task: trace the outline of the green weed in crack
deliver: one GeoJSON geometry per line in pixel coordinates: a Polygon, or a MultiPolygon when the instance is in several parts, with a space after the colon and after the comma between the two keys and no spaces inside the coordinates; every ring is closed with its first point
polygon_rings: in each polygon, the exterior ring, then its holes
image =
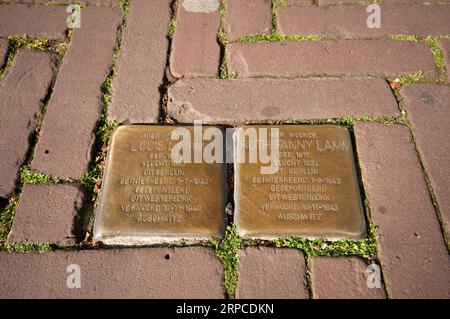
{"type": "Polygon", "coordinates": [[[171,39],[173,38],[176,28],[177,23],[176,20],[177,19],[172,18],[169,20],[168,29],[168,38],[171,39]]]}
{"type": "Polygon", "coordinates": [[[434,60],[436,67],[438,71],[439,77],[440,80],[445,81],[447,77],[446,76],[446,70],[443,51],[442,50],[439,45],[437,36],[429,36],[424,39],[424,41],[430,48],[434,56],[434,60]]]}
{"type": "Polygon", "coordinates": [[[18,53],[21,48],[25,48],[33,50],[38,50],[52,52],[57,54],[62,57],[64,56],[68,49],[70,40],[70,36],[67,36],[66,41],[60,41],[52,40],[45,38],[31,38],[27,36],[20,37],[18,36],[9,36],[9,43],[8,50],[4,66],[0,65],[0,77],[2,76],[6,68],[11,66],[15,57],[18,53]]]}
{"type": "Polygon", "coordinates": [[[238,274],[239,258],[237,253],[238,249],[243,248],[243,240],[237,235],[235,226],[228,226],[224,237],[222,240],[210,239],[210,242],[215,251],[216,256],[220,259],[224,267],[224,282],[226,293],[228,298],[235,298],[236,291],[238,280],[238,274]]]}
{"type": "Polygon", "coordinates": [[[96,156],[93,164],[89,170],[84,175],[81,182],[87,189],[91,196],[91,200],[94,206],[97,204],[98,194],[100,190],[104,170],[106,155],[107,145],[113,130],[122,123],[109,119],[108,112],[112,99],[112,83],[115,76],[118,60],[122,42],[122,34],[123,28],[126,22],[131,4],[131,0],[122,0],[119,5],[123,12],[122,22],[117,32],[117,42],[114,51],[113,61],[107,76],[101,87],[103,109],[96,133],[96,156]]]}
{"type": "Polygon", "coordinates": [[[43,243],[36,243],[28,244],[17,242],[12,243],[3,244],[3,247],[2,245],[3,250],[9,252],[29,253],[33,253],[40,252],[38,253],[46,252],[51,250],[51,246],[49,244],[43,243]]]}
{"type": "Polygon", "coordinates": [[[23,184],[27,183],[32,184],[58,184],[62,182],[59,178],[47,175],[37,171],[31,169],[28,165],[24,165],[20,170],[19,174],[21,180],[23,184]]]}
{"type": "Polygon", "coordinates": [[[366,260],[372,260],[376,259],[377,253],[377,243],[376,239],[377,235],[377,228],[374,224],[370,224],[366,238],[359,241],[350,240],[346,239],[333,242],[322,239],[311,240],[307,239],[294,237],[278,238],[273,241],[278,248],[292,248],[299,249],[309,257],[326,256],[331,256],[335,257],[342,256],[355,256],[360,257],[366,260]]]}
{"type": "Polygon", "coordinates": [[[228,71],[227,60],[225,50],[226,50],[226,46],[229,42],[227,35],[224,28],[224,24],[226,17],[226,10],[225,1],[221,0],[220,5],[219,11],[220,15],[220,26],[217,35],[217,40],[219,44],[220,48],[220,59],[219,74],[218,79],[228,79],[229,76],[228,71]]]}

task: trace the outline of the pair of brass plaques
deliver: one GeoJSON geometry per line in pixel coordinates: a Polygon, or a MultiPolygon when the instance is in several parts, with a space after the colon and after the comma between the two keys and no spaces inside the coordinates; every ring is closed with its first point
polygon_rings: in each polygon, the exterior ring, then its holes
{"type": "MultiPolygon", "coordinates": [[[[243,238],[266,239],[289,236],[335,239],[361,239],[365,233],[365,223],[349,130],[341,126],[321,125],[260,125],[238,127],[240,134],[234,133],[234,199],[235,203],[234,220],[238,232],[243,238]],[[257,154],[252,158],[250,151],[275,155],[264,146],[259,137],[252,145],[249,129],[266,135],[265,146],[277,146],[276,160],[270,162],[257,154]],[[279,138],[275,142],[270,137],[275,136],[279,138]]],[[[225,146],[222,154],[217,154],[218,150],[211,150],[214,139],[210,134],[204,134],[210,127],[181,126],[189,139],[179,137],[174,139],[172,135],[180,126],[136,125],[126,125],[118,128],[114,131],[109,145],[106,166],[94,228],[94,238],[108,244],[129,245],[206,239],[212,237],[222,237],[226,225],[227,181],[225,160],[213,162],[195,154],[207,150],[218,158],[226,159],[225,146]],[[173,149],[182,145],[188,147],[175,152],[184,156],[182,160],[173,158],[173,149]]],[[[224,146],[225,139],[216,145],[224,146]]]]}

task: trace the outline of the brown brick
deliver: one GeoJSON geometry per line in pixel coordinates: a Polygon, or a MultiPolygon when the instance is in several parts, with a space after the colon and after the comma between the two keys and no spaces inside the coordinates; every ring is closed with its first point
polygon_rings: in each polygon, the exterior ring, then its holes
{"type": "Polygon", "coordinates": [[[448,0],[383,0],[382,4],[422,4],[426,5],[435,4],[446,4],[450,3],[450,1],[448,0]]]}
{"type": "Polygon", "coordinates": [[[380,235],[379,244],[379,251],[385,282],[391,297],[396,298],[450,298],[450,260],[430,198],[414,145],[411,140],[411,136],[406,126],[396,125],[386,126],[374,123],[358,123],[354,128],[359,159],[372,217],[374,223],[379,226],[380,235]]]}
{"type": "Polygon", "coordinates": [[[6,62],[6,61],[8,50],[9,43],[7,39],[0,38],[0,69],[3,67],[6,62]]]}
{"type": "Polygon", "coordinates": [[[239,251],[240,262],[239,267],[239,279],[237,289],[237,298],[256,298],[260,299],[273,298],[309,298],[306,281],[304,256],[300,251],[292,249],[279,249],[261,247],[257,248],[249,248],[239,251]]]}
{"type": "Polygon", "coordinates": [[[84,239],[81,227],[80,218],[83,214],[86,214],[86,205],[85,190],[77,184],[57,185],[37,185],[25,184],[19,205],[14,219],[11,232],[8,237],[8,242],[41,243],[72,243],[84,239]]]}
{"type": "Polygon", "coordinates": [[[368,265],[360,259],[355,257],[317,257],[312,259],[311,265],[313,294],[314,298],[322,299],[329,298],[338,299],[336,298],[350,299],[385,298],[384,288],[382,284],[380,288],[369,288],[367,284],[368,274],[367,269],[368,265]]]}
{"type": "Polygon", "coordinates": [[[59,39],[61,40],[65,38],[66,24],[66,19],[70,14],[66,12],[66,7],[62,6],[30,6],[23,4],[19,4],[15,5],[0,5],[0,37],[8,37],[13,35],[20,36],[28,35],[28,36],[33,38],[42,37],[52,39],[59,39]]]}
{"type": "Polygon", "coordinates": [[[442,216],[447,238],[450,239],[450,168],[448,164],[450,161],[450,146],[448,142],[450,139],[450,110],[448,102],[450,101],[450,88],[445,85],[423,84],[403,87],[400,92],[404,99],[405,107],[412,124],[418,149],[431,182],[442,216]]]}
{"type": "Polygon", "coordinates": [[[440,47],[442,50],[444,55],[446,71],[447,71],[447,76],[450,81],[450,40],[440,40],[439,43],[440,47]]]}
{"type": "MultiPolygon", "coordinates": [[[[216,37],[220,27],[220,19],[218,7],[215,11],[201,12],[189,12],[184,8],[185,3],[193,3],[193,1],[182,0],[178,5],[176,30],[172,42],[172,51],[170,57],[170,68],[171,74],[175,77],[191,77],[208,76],[215,77],[218,73],[220,58],[220,47],[216,37]]],[[[192,10],[191,6],[187,6],[188,10],[192,10]]]]}
{"type": "Polygon", "coordinates": [[[297,6],[310,6],[314,5],[315,1],[316,0],[285,0],[285,1],[288,5],[297,6]]]}
{"type": "Polygon", "coordinates": [[[362,41],[350,40],[346,41],[320,41],[314,42],[310,41],[288,42],[239,43],[227,45],[226,51],[228,62],[228,72],[238,71],[240,77],[274,76],[283,77],[292,77],[318,74],[337,75],[363,75],[394,76],[412,73],[422,70],[426,74],[435,74],[435,69],[432,52],[425,44],[406,41],[396,41],[384,40],[362,41]]]}
{"type": "MultiPolygon", "coordinates": [[[[79,2],[82,3],[92,6],[100,6],[113,7],[118,5],[119,4],[119,0],[84,0],[79,2]]],[[[45,4],[50,2],[52,1],[46,0],[17,0],[24,3],[26,3],[45,4]]],[[[60,0],[56,1],[53,1],[59,3],[64,3],[68,4],[77,3],[72,0],[60,0]]]]}
{"type": "Polygon", "coordinates": [[[367,6],[337,6],[332,8],[324,7],[320,7],[302,8],[298,7],[286,8],[280,8],[278,12],[278,23],[281,31],[285,34],[306,35],[310,34],[319,35],[326,35],[330,37],[341,38],[345,39],[362,37],[367,38],[379,38],[399,34],[424,36],[450,33],[450,6],[421,6],[399,5],[390,5],[388,6],[383,6],[381,12],[381,28],[368,28],[366,21],[370,14],[366,12],[367,6]]]}
{"type": "MultiPolygon", "coordinates": [[[[353,0],[317,0],[319,6],[337,5],[348,4],[352,4],[359,1],[353,0]]],[[[366,1],[369,2],[375,2],[373,1],[366,1]]]]}
{"type": "Polygon", "coordinates": [[[224,294],[223,284],[223,267],[212,251],[205,248],[196,247],[194,248],[152,248],[117,250],[62,251],[37,254],[33,253],[24,254],[0,252],[0,298],[6,298],[184,298],[223,298],[224,294]],[[72,278],[73,272],[67,271],[69,265],[78,265],[80,269],[81,288],[68,289],[67,283],[72,278]]]}
{"type": "Polygon", "coordinates": [[[32,164],[33,168],[45,173],[63,178],[80,179],[86,170],[91,159],[91,153],[95,138],[95,130],[102,111],[101,92],[101,86],[109,72],[112,63],[116,38],[116,32],[121,20],[121,14],[119,10],[96,7],[83,8],[82,28],[74,30],[70,48],[64,58],[64,62],[60,70],[55,87],[44,121],[32,164]]]}
{"type": "Polygon", "coordinates": [[[166,64],[168,46],[167,35],[167,28],[170,18],[170,10],[168,2],[164,0],[151,1],[145,0],[132,1],[132,3],[126,26],[124,30],[122,46],[117,68],[117,74],[113,82],[112,104],[109,108],[109,113],[112,118],[121,121],[144,123],[157,121],[159,114],[160,95],[159,88],[163,81],[166,64]]]}
{"type": "Polygon", "coordinates": [[[7,67],[3,76],[0,80],[0,161],[1,165],[0,174],[0,197],[6,197],[13,191],[17,177],[17,173],[24,161],[28,151],[30,139],[37,126],[42,108],[42,101],[46,96],[55,72],[55,61],[52,54],[24,49],[20,51],[15,58],[12,67],[7,67]]]}
{"type": "MultiPolygon", "coordinates": [[[[450,2],[450,1],[446,0],[383,0],[381,4],[384,7],[385,4],[437,4],[447,3],[450,2]]],[[[360,3],[360,1],[354,0],[318,0],[319,6],[335,5],[350,4],[354,4],[359,5],[356,3],[360,3]]],[[[370,3],[374,3],[377,1],[373,0],[368,0],[370,1],[364,1],[370,3]]]]}
{"type": "Polygon", "coordinates": [[[272,4],[271,0],[250,0],[246,1],[238,0],[226,0],[226,17],[224,25],[225,30],[229,39],[233,40],[246,35],[259,33],[266,34],[270,34],[272,31],[272,4]]]}
{"type": "Polygon", "coordinates": [[[399,115],[397,104],[386,81],[379,79],[355,79],[316,78],[295,80],[277,79],[250,79],[228,80],[206,79],[188,79],[180,80],[169,88],[168,114],[180,122],[191,123],[195,120],[200,119],[208,123],[244,123],[256,120],[279,119],[289,120],[304,119],[335,118],[352,115],[381,116],[399,115]]]}

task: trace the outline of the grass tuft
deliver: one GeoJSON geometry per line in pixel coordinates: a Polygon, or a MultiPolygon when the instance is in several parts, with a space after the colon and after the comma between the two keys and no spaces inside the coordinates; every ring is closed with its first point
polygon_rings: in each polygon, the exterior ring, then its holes
{"type": "Polygon", "coordinates": [[[86,3],[85,3],[81,1],[76,1],[69,3],[62,1],[46,1],[44,4],[44,5],[49,6],[67,6],[70,4],[74,5],[78,5],[80,8],[84,8],[87,6],[86,3]]]}
{"type": "Polygon", "coordinates": [[[124,15],[124,19],[126,19],[128,17],[129,9],[130,11],[131,0],[120,0],[120,1],[118,5],[122,10],[124,15]]]}
{"type": "Polygon", "coordinates": [[[402,41],[406,41],[419,42],[419,38],[417,36],[411,35],[406,35],[400,34],[398,35],[392,35],[390,38],[393,40],[402,41]]]}
{"type": "Polygon", "coordinates": [[[367,260],[371,260],[376,258],[377,250],[377,244],[376,240],[377,234],[377,229],[374,224],[370,224],[367,236],[362,240],[358,241],[348,240],[347,239],[334,242],[330,242],[324,239],[309,240],[295,237],[280,238],[273,240],[277,248],[293,248],[298,249],[307,255],[308,258],[320,256],[332,256],[336,257],[341,256],[355,256],[363,258],[367,260]]]}
{"type": "Polygon", "coordinates": [[[315,41],[326,40],[326,36],[316,35],[308,35],[304,36],[290,35],[288,36],[284,35],[278,31],[271,34],[253,34],[244,36],[238,39],[237,42],[249,43],[262,42],[269,42],[292,41],[315,41]]]}
{"type": "Polygon", "coordinates": [[[20,194],[19,196],[14,196],[10,199],[8,204],[0,213],[0,242],[5,241],[10,231],[15,214],[16,210],[17,210],[20,198],[20,194]]]}
{"type": "Polygon", "coordinates": [[[20,170],[19,175],[20,175],[20,179],[23,184],[27,183],[32,184],[56,184],[61,183],[61,180],[55,177],[44,174],[43,173],[32,170],[28,165],[24,165],[20,170]]]}
{"type": "Polygon", "coordinates": [[[273,3],[273,7],[275,8],[288,7],[289,4],[285,1],[274,1],[273,3]]]}
{"type": "Polygon", "coordinates": [[[215,251],[216,256],[220,259],[223,264],[224,268],[225,283],[224,283],[226,291],[228,298],[235,298],[237,284],[238,282],[238,274],[239,258],[237,254],[237,250],[243,247],[243,240],[237,235],[236,231],[236,227],[233,225],[232,227],[228,226],[224,237],[222,240],[210,239],[210,242],[213,247],[215,251]]]}
{"type": "Polygon", "coordinates": [[[43,253],[41,252],[46,252],[50,250],[50,245],[43,243],[38,243],[26,244],[18,242],[12,242],[14,243],[10,243],[2,245],[3,250],[7,251],[8,252],[16,252],[23,253],[38,252],[43,253]]]}
{"type": "Polygon", "coordinates": [[[438,37],[436,36],[429,36],[424,39],[425,43],[430,47],[433,54],[436,67],[437,67],[440,78],[444,80],[446,79],[446,70],[445,65],[444,56],[443,52],[438,43],[438,37]]]}
{"type": "Polygon", "coordinates": [[[175,19],[173,18],[171,18],[169,22],[168,29],[168,38],[171,39],[173,38],[175,31],[177,23],[175,19]]]}
{"type": "Polygon", "coordinates": [[[402,85],[405,84],[413,84],[421,82],[424,78],[423,72],[422,71],[418,71],[418,72],[410,74],[404,75],[399,78],[402,85]]]}

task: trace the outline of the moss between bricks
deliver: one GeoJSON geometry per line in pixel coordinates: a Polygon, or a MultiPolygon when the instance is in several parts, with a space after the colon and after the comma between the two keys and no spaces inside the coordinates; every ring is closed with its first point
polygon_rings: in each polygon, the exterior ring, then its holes
{"type": "Polygon", "coordinates": [[[49,6],[67,6],[70,4],[74,5],[78,5],[80,8],[84,8],[88,6],[87,5],[85,2],[81,1],[75,1],[68,3],[69,2],[57,1],[47,1],[43,4],[49,6]]]}
{"type": "Polygon", "coordinates": [[[238,281],[238,274],[239,258],[237,254],[238,249],[242,248],[244,241],[237,235],[236,231],[236,227],[233,225],[232,227],[228,226],[224,237],[222,240],[210,239],[210,242],[215,251],[216,256],[218,257],[223,264],[224,268],[224,282],[226,293],[228,298],[234,298],[236,294],[236,290],[238,281]]]}
{"type": "Polygon", "coordinates": [[[11,66],[15,57],[21,48],[25,48],[35,50],[47,51],[56,53],[63,57],[69,48],[69,44],[71,32],[68,32],[67,37],[67,41],[62,41],[52,40],[45,38],[31,38],[27,36],[22,37],[14,36],[9,37],[9,46],[5,64],[4,66],[0,66],[0,77],[4,73],[5,68],[11,66]]]}
{"type": "Polygon", "coordinates": [[[2,241],[3,243],[6,239],[11,229],[12,223],[13,220],[19,203],[20,197],[20,192],[16,193],[18,194],[11,197],[8,204],[3,211],[0,212],[0,249],[2,246],[2,241]]]}
{"type": "Polygon", "coordinates": [[[276,4],[276,1],[272,1],[272,33],[277,33],[278,31],[278,8],[276,4]]]}
{"type": "Polygon", "coordinates": [[[84,175],[81,182],[87,189],[91,196],[91,200],[94,206],[97,204],[98,194],[100,190],[105,164],[107,144],[110,138],[112,131],[122,123],[108,119],[108,110],[112,100],[112,82],[115,75],[120,51],[122,43],[122,31],[127,19],[129,10],[131,4],[131,0],[122,0],[119,4],[119,6],[123,11],[122,23],[118,31],[117,42],[114,51],[113,61],[111,65],[107,76],[101,87],[103,108],[101,117],[96,134],[96,143],[98,151],[93,165],[84,175]]]}
{"type": "Polygon", "coordinates": [[[438,37],[436,36],[429,36],[424,39],[425,43],[430,47],[434,57],[435,64],[438,70],[439,76],[441,80],[445,80],[446,78],[446,72],[445,65],[444,56],[443,52],[439,46],[438,41],[438,37]]]}
{"type": "Polygon", "coordinates": [[[58,184],[62,182],[61,180],[56,177],[50,176],[37,171],[31,170],[29,166],[28,165],[24,165],[20,170],[19,175],[20,175],[20,179],[23,184],[27,183],[32,184],[58,184]]]}
{"type": "Polygon", "coordinates": [[[275,8],[287,7],[290,5],[285,1],[273,1],[272,5],[274,9],[275,8]]]}
{"type": "Polygon", "coordinates": [[[221,79],[228,79],[229,77],[227,63],[226,55],[225,54],[225,50],[226,46],[229,42],[227,35],[224,29],[224,24],[226,16],[226,12],[225,1],[221,0],[220,5],[219,11],[220,15],[220,27],[217,34],[217,39],[219,43],[220,47],[221,55],[221,59],[219,69],[219,74],[218,78],[221,79]]]}
{"type": "Polygon", "coordinates": [[[15,243],[10,243],[2,245],[3,250],[10,252],[28,253],[33,252],[46,252],[51,250],[51,248],[49,244],[42,243],[38,243],[26,244],[18,242],[13,242],[15,243]]]}
{"type": "Polygon", "coordinates": [[[264,241],[244,240],[237,235],[235,224],[234,226],[228,226],[223,240],[210,239],[210,243],[214,250],[216,255],[222,263],[224,268],[224,282],[227,298],[235,298],[238,281],[238,267],[240,262],[238,254],[238,250],[246,247],[270,246],[273,244],[278,248],[287,248],[298,249],[304,253],[307,259],[319,256],[331,256],[335,257],[344,256],[356,256],[364,259],[367,261],[372,261],[377,259],[377,227],[373,224],[369,224],[368,234],[365,238],[359,241],[349,240],[346,239],[332,242],[322,239],[310,240],[302,238],[294,237],[279,238],[272,241],[264,241]]]}
{"type": "Polygon", "coordinates": [[[6,239],[11,229],[12,224],[22,193],[24,183],[37,184],[57,184],[65,182],[72,182],[70,181],[63,181],[55,177],[49,176],[36,171],[31,170],[29,166],[25,164],[19,171],[19,178],[15,189],[14,194],[10,199],[8,205],[0,213],[0,249],[6,249],[7,248],[3,243],[6,239]]]}
{"type": "Polygon", "coordinates": [[[374,122],[386,125],[388,125],[396,123],[400,123],[400,117],[395,117],[381,116],[377,117],[363,116],[349,116],[347,117],[331,119],[305,120],[307,121],[301,120],[297,121],[293,120],[281,121],[276,121],[270,124],[300,124],[323,125],[327,125],[325,124],[334,125],[341,125],[353,130],[353,127],[357,121],[364,122],[374,122]]]}
{"type": "Polygon", "coordinates": [[[120,3],[118,4],[119,8],[121,8],[123,12],[123,19],[126,20],[128,16],[129,11],[131,4],[131,0],[120,0],[120,3]]]}
{"type": "Polygon", "coordinates": [[[176,19],[172,18],[169,20],[168,29],[168,38],[171,39],[173,38],[175,32],[176,26],[177,24],[176,19]]]}
{"type": "MultiPolygon", "coordinates": [[[[109,73],[102,86],[102,91],[103,111],[98,130],[96,131],[97,140],[102,142],[101,150],[95,160],[95,165],[85,174],[80,182],[86,187],[92,195],[92,201],[96,203],[99,187],[103,173],[105,154],[105,146],[113,129],[120,124],[108,119],[107,112],[111,100],[112,82],[114,75],[121,43],[121,30],[126,20],[130,4],[130,0],[124,0],[119,4],[123,10],[123,19],[115,51],[113,62],[109,73]]],[[[63,182],[73,182],[71,181],[66,181],[31,170],[26,164],[20,170],[19,178],[14,193],[5,209],[0,214],[0,250],[24,252],[46,251],[50,249],[49,245],[37,243],[38,244],[25,244],[21,243],[3,244],[11,229],[12,222],[16,212],[24,183],[41,184],[55,184],[63,182]]],[[[53,41],[46,39],[34,39],[26,37],[10,37],[11,49],[8,56],[9,65],[20,47],[26,47],[31,49],[52,50],[53,41]]],[[[70,39],[71,32],[69,29],[68,38],[70,39]]]]}
{"type": "Polygon", "coordinates": [[[279,31],[275,31],[270,34],[253,34],[244,36],[232,42],[250,43],[261,42],[269,42],[292,41],[317,41],[326,40],[327,38],[326,36],[316,35],[307,35],[303,36],[295,35],[287,35],[289,36],[283,34],[279,31]]]}
{"type": "Polygon", "coordinates": [[[277,248],[293,248],[301,250],[308,258],[320,256],[331,256],[335,257],[344,256],[357,256],[369,261],[376,259],[377,251],[377,243],[376,239],[377,235],[377,229],[374,224],[370,224],[369,227],[367,237],[360,241],[346,240],[348,239],[330,242],[325,239],[308,240],[308,239],[294,237],[280,238],[273,240],[277,248]]]}
{"type": "MultiPolygon", "coordinates": [[[[445,65],[444,56],[443,52],[438,43],[439,39],[443,38],[448,39],[450,36],[448,35],[442,35],[422,37],[413,35],[406,35],[400,34],[398,35],[393,35],[389,37],[393,40],[402,41],[420,42],[424,43],[429,46],[434,56],[434,62],[438,72],[438,81],[446,81],[447,77],[446,76],[447,71],[445,65]]],[[[412,83],[425,82],[434,82],[433,79],[428,79],[423,77],[412,83]]]]}

